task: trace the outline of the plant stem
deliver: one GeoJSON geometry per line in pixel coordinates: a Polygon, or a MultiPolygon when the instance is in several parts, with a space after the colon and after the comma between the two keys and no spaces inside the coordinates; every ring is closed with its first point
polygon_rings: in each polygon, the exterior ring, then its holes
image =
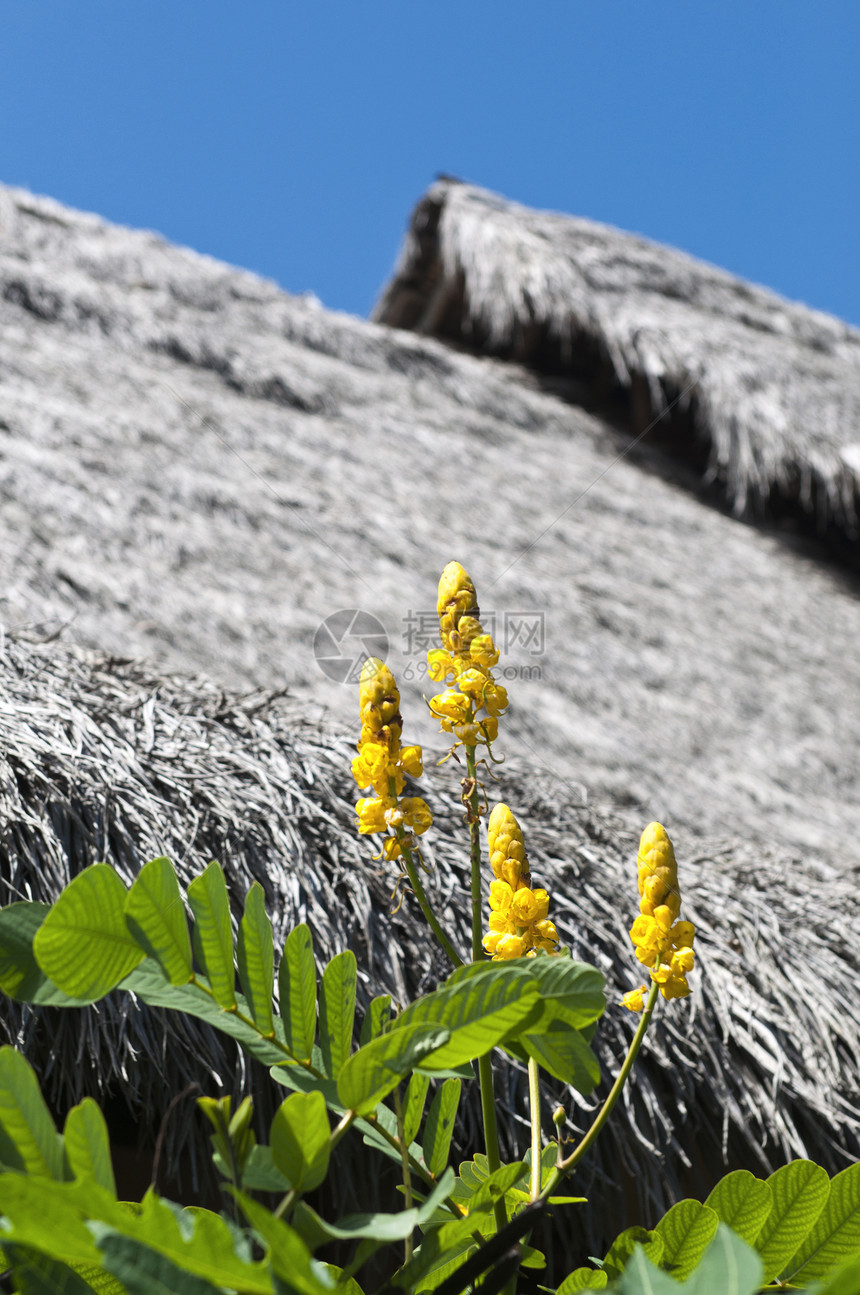
{"type": "MultiPolygon", "coordinates": [[[[465,746],[468,790],[466,798],[470,836],[472,932],[472,961],[476,962],[482,960],[481,859],[480,818],[480,797],[476,773],[475,746],[465,746]]],[[[479,1077],[486,1152],[489,1172],[493,1173],[501,1164],[496,1117],[491,1056],[487,1054],[478,1059],[479,1077]]],[[[507,1225],[507,1213],[503,1198],[494,1201],[494,1216],[498,1232],[507,1225]]]]}
{"type": "Polygon", "coordinates": [[[530,1200],[535,1201],[540,1197],[542,1171],[541,1152],[540,1085],[538,1063],[530,1056],[528,1064],[531,1129],[531,1155],[530,1200]]]}
{"type": "MultiPolygon", "coordinates": [[[[406,1142],[400,1088],[399,1084],[394,1091],[394,1102],[397,1121],[398,1139],[400,1144],[403,1181],[405,1200],[405,1209],[410,1209],[413,1202],[408,1150],[406,1142]]],[[[411,1259],[413,1254],[413,1240],[411,1232],[404,1240],[404,1262],[408,1263],[411,1259]]]]}
{"type": "Polygon", "coordinates": [[[639,1025],[628,1049],[627,1054],[613,1086],[591,1126],[578,1145],[567,1158],[560,1160],[540,1194],[545,1199],[549,1196],[563,1175],[570,1172],[589,1149],[599,1135],[611,1112],[622,1090],[632,1068],[650,1022],[660,986],[653,980],[639,1025]]]}
{"type": "Polygon", "coordinates": [[[399,827],[397,835],[401,845],[404,864],[411,885],[425,919],[447,956],[455,967],[464,966],[464,961],[457,952],[432,910],[419,877],[419,873],[410,846],[405,842],[403,829],[399,827]]]}
{"type": "Polygon", "coordinates": [[[479,961],[482,956],[481,869],[480,812],[480,800],[476,772],[475,746],[466,746],[467,779],[468,793],[467,799],[470,839],[471,881],[472,935],[472,961],[479,961]]]}

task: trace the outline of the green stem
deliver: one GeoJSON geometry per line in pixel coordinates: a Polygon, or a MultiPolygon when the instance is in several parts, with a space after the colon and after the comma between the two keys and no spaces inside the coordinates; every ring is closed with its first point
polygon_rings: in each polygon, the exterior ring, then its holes
{"type": "Polygon", "coordinates": [[[472,944],[472,960],[476,962],[482,959],[482,945],[481,870],[480,811],[480,799],[476,773],[475,746],[465,746],[467,770],[467,784],[470,788],[467,800],[469,815],[471,874],[472,944]]]}
{"type": "MultiPolygon", "coordinates": [[[[405,1209],[410,1209],[413,1201],[408,1149],[406,1142],[400,1089],[399,1085],[394,1091],[394,1102],[397,1121],[398,1139],[400,1145],[403,1182],[405,1198],[405,1209]]],[[[404,1262],[408,1263],[411,1259],[413,1254],[413,1241],[411,1233],[404,1240],[404,1262]]]]}
{"type": "MultiPolygon", "coordinates": [[[[465,746],[468,794],[466,798],[470,833],[472,933],[472,962],[480,961],[483,956],[482,940],[481,873],[480,796],[476,773],[475,746],[465,746]]],[[[496,1116],[491,1058],[489,1054],[478,1059],[479,1077],[486,1152],[489,1172],[493,1173],[501,1164],[496,1116]]],[[[501,1230],[508,1222],[504,1199],[494,1201],[494,1214],[497,1230],[501,1230]]]]}
{"type": "Polygon", "coordinates": [[[613,1086],[591,1126],[581,1141],[571,1154],[565,1159],[559,1158],[557,1165],[540,1194],[546,1199],[554,1189],[563,1175],[570,1172],[592,1146],[609,1117],[630,1073],[650,1022],[659,990],[659,985],[652,981],[650,990],[639,1025],[628,1049],[627,1054],[613,1086]]]}
{"type": "Polygon", "coordinates": [[[402,828],[398,828],[397,836],[400,841],[405,868],[412,888],[415,894],[424,917],[447,956],[455,967],[464,966],[464,961],[457,952],[432,910],[426,896],[410,846],[405,842],[405,834],[402,828]]]}
{"type": "Polygon", "coordinates": [[[297,1191],[291,1188],[284,1196],[273,1213],[273,1217],[278,1219],[282,1218],[293,1205],[297,1198],[297,1191]]]}
{"type": "Polygon", "coordinates": [[[540,1083],[538,1063],[530,1056],[528,1064],[531,1129],[531,1154],[530,1201],[536,1201],[540,1195],[542,1166],[541,1159],[540,1083]]]}

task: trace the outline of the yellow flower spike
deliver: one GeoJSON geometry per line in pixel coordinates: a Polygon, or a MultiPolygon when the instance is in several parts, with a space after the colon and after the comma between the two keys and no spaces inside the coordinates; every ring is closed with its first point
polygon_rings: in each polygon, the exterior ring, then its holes
{"type": "MultiPolygon", "coordinates": [[[[663,826],[655,822],[648,825],[642,833],[638,854],[638,887],[640,898],[640,913],[633,923],[629,933],[638,961],[649,968],[652,981],[659,985],[661,994],[667,999],[685,997],[690,991],[685,977],[694,965],[693,943],[694,927],[692,923],[678,920],[681,907],[676,861],[673,846],[663,826]]],[[[624,996],[623,1005],[634,1011],[642,1011],[644,987],[624,996]]]]}
{"type": "Polygon", "coordinates": [[[531,890],[528,860],[522,833],[515,817],[508,806],[500,804],[494,807],[489,817],[488,832],[490,859],[495,879],[490,884],[490,935],[502,937],[488,942],[489,936],[483,942],[483,948],[497,960],[536,955],[538,951],[550,954],[558,953],[558,935],[554,924],[548,920],[549,896],[545,889],[531,890]]]}
{"type": "Polygon", "coordinates": [[[419,777],[423,771],[422,752],[420,746],[401,746],[402,721],[400,714],[400,697],[392,671],[379,658],[369,658],[362,668],[359,687],[359,700],[362,725],[357,754],[352,763],[352,772],[360,788],[372,788],[376,795],[361,798],[356,804],[357,826],[360,834],[386,833],[386,838],[381,849],[381,856],[390,861],[403,857],[404,832],[412,832],[411,849],[415,850],[414,837],[426,831],[432,822],[432,816],[425,802],[417,797],[401,797],[408,777],[419,777]]]}

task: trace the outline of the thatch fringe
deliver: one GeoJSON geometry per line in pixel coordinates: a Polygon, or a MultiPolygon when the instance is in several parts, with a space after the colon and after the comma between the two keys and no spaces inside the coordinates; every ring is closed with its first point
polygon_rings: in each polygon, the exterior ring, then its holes
{"type": "Polygon", "coordinates": [[[469,185],[444,181],[434,184],[416,207],[397,267],[372,316],[380,322],[456,340],[470,349],[513,358],[541,370],[584,378],[593,389],[615,383],[628,392],[637,433],[657,419],[687,456],[699,456],[708,478],[717,479],[737,515],[790,507],[811,519],[820,531],[830,528],[856,542],[860,507],[860,333],[837,319],[790,302],[677,251],[591,221],[531,210],[469,185]]]}
{"type": "MultiPolygon", "coordinates": [[[[278,941],[299,919],[310,922],[321,960],[348,946],[359,958],[361,997],[388,991],[401,1001],[432,986],[445,972],[445,962],[426,939],[410,900],[390,914],[391,875],[372,861],[368,843],[355,836],[349,761],[353,742],[305,721],[289,700],[275,694],[229,696],[202,679],[157,675],[140,664],[12,639],[0,659],[0,899],[51,898],[84,866],[104,858],[130,881],[148,856],[168,854],[186,882],[214,856],[225,865],[235,907],[254,879],[264,886],[278,941]]],[[[858,950],[847,914],[856,910],[855,886],[847,879],[736,843],[704,843],[697,859],[680,859],[686,908],[698,925],[699,969],[690,1001],[668,1005],[646,1047],[637,1080],[577,1184],[593,1191],[620,1217],[619,1188],[638,1196],[640,1217],[652,1219],[681,1191],[706,1191],[729,1160],[762,1169],[807,1153],[834,1170],[860,1152],[858,950]]],[[[38,1066],[53,1102],[62,1109],[82,1095],[120,1091],[153,1138],[169,1095],[194,1081],[210,1092],[251,1082],[231,1048],[210,1029],[172,1014],[147,1011],[126,996],[84,1011],[2,1008],[2,1029],[38,1066]]],[[[639,825],[571,806],[547,775],[503,770],[500,796],[512,803],[526,828],[534,873],[552,893],[555,921],[576,955],[596,962],[608,977],[610,1006],[595,1041],[606,1075],[613,1074],[634,1025],[615,1001],[638,977],[626,931],[636,906],[633,859],[639,825]]],[[[443,771],[424,789],[437,817],[427,850],[431,899],[465,948],[468,872],[458,796],[443,771]]],[[[505,1139],[524,1144],[524,1078],[513,1068],[500,1095],[505,1139]]],[[[179,1157],[190,1122],[182,1119],[167,1128],[170,1156],[179,1157]]],[[[586,1123],[586,1102],[574,1100],[574,1123],[586,1123]]],[[[461,1146],[473,1142],[474,1128],[461,1129],[461,1146]]]]}

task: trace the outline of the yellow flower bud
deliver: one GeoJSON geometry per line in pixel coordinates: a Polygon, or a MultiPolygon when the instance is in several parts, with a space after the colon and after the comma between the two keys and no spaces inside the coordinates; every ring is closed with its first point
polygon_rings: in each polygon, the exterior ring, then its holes
{"type": "Polygon", "coordinates": [[[482,938],[482,946],[487,953],[494,954],[498,944],[502,937],[503,932],[490,929],[492,930],[482,938]]]}
{"type": "Polygon", "coordinates": [[[490,884],[489,899],[490,908],[495,911],[506,913],[511,909],[514,893],[510,885],[503,880],[495,880],[490,884]]]}
{"type": "Polygon", "coordinates": [[[675,915],[669,906],[665,904],[659,906],[654,909],[653,918],[658,925],[662,933],[665,934],[669,931],[674,921],[675,915]]]}
{"type": "Polygon", "coordinates": [[[671,933],[672,940],[676,948],[687,947],[692,948],[695,931],[694,923],[687,921],[676,921],[672,928],[671,933]]]}
{"type": "Polygon", "coordinates": [[[502,877],[514,890],[518,889],[521,880],[524,874],[524,866],[520,861],[508,858],[506,858],[502,866],[502,877]]]}
{"type": "Polygon", "coordinates": [[[535,921],[540,922],[547,918],[549,906],[549,897],[548,892],[544,889],[536,889],[532,892],[537,908],[535,921]]]}
{"type": "Polygon", "coordinates": [[[553,922],[547,919],[543,919],[533,923],[533,929],[537,937],[542,941],[546,941],[552,944],[558,943],[558,934],[553,922]]]}

